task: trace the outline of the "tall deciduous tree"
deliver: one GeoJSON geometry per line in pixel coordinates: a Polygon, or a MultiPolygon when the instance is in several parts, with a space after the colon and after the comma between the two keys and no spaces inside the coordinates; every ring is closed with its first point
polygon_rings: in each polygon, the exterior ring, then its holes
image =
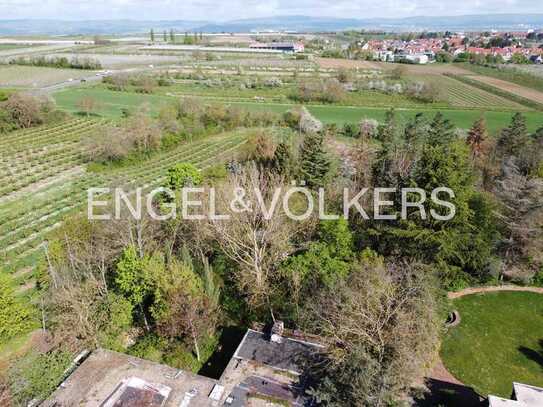
{"type": "MultiPolygon", "coordinates": [[[[217,244],[223,253],[238,266],[235,277],[241,292],[246,293],[250,305],[256,308],[269,306],[270,297],[274,288],[273,282],[278,278],[277,270],[281,261],[293,251],[292,239],[296,232],[283,210],[279,209],[280,201],[274,209],[272,205],[277,188],[283,188],[283,179],[277,175],[261,172],[253,165],[231,176],[228,181],[217,190],[215,214],[229,214],[230,219],[216,219],[208,217],[198,230],[205,231],[209,239],[217,244]],[[241,187],[246,193],[243,201],[258,207],[236,207],[236,212],[231,209],[232,197],[241,187]],[[269,216],[263,215],[262,204],[269,216]]],[[[298,231],[302,227],[298,224],[298,231]]]]}
{"type": "Polygon", "coordinates": [[[173,339],[183,339],[188,337],[193,346],[198,361],[201,361],[200,348],[199,344],[202,339],[213,333],[218,317],[218,305],[214,293],[213,297],[208,295],[204,281],[195,271],[191,263],[185,262],[175,262],[169,265],[168,277],[159,286],[161,302],[159,307],[155,309],[158,331],[161,335],[173,339]]]}
{"type": "Polygon", "coordinates": [[[347,280],[339,280],[335,286],[313,297],[309,303],[306,318],[308,329],[313,329],[326,339],[329,345],[324,353],[310,369],[309,374],[316,382],[311,392],[316,400],[328,406],[375,406],[379,407],[393,405],[403,399],[413,385],[421,381],[437,354],[440,323],[435,293],[435,283],[432,275],[426,267],[415,263],[384,263],[381,258],[368,254],[357,270],[353,272],[347,280]]]}

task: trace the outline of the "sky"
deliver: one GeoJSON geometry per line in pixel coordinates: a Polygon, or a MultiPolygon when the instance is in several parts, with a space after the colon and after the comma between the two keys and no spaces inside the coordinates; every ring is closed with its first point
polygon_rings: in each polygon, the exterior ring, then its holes
{"type": "Polygon", "coordinates": [[[543,0],[454,0],[377,0],[209,0],[0,0],[0,19],[14,19],[23,18],[46,19],[85,20],[91,19],[182,20],[224,21],[230,20],[285,15],[306,15],[320,17],[371,18],[378,17],[434,16],[495,13],[543,13],[543,0]]]}

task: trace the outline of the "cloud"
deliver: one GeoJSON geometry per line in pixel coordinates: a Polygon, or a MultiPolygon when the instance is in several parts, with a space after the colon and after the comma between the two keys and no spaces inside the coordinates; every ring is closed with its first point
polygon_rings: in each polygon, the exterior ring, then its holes
{"type": "Polygon", "coordinates": [[[301,15],[355,18],[391,17],[403,17],[423,15],[450,15],[499,13],[543,13],[540,0],[457,0],[453,3],[431,0],[336,0],[332,2],[326,0],[189,0],[0,0],[0,19],[29,18],[56,18],[81,20],[86,19],[133,19],[138,20],[161,19],[203,20],[222,21],[234,19],[261,17],[276,15],[301,15]]]}

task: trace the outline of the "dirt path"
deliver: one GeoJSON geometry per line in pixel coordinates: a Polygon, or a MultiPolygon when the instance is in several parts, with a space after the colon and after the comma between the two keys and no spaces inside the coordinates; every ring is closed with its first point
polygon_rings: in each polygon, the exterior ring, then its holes
{"type": "Polygon", "coordinates": [[[473,79],[486,84],[522,97],[543,104],[543,92],[542,92],[499,79],[491,77],[478,75],[470,75],[468,78],[473,79]]]}
{"type": "Polygon", "coordinates": [[[500,286],[480,287],[467,288],[456,292],[448,292],[448,299],[454,299],[462,297],[466,295],[487,292],[510,291],[514,291],[533,292],[543,294],[543,287],[524,287],[512,285],[504,285],[500,286]]]}

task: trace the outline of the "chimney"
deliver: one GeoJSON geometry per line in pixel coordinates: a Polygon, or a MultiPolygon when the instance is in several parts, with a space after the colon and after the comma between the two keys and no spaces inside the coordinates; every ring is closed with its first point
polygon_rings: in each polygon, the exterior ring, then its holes
{"type": "Polygon", "coordinates": [[[284,322],[282,321],[275,321],[272,327],[270,341],[274,343],[281,343],[282,341],[282,337],[284,329],[284,322]]]}

